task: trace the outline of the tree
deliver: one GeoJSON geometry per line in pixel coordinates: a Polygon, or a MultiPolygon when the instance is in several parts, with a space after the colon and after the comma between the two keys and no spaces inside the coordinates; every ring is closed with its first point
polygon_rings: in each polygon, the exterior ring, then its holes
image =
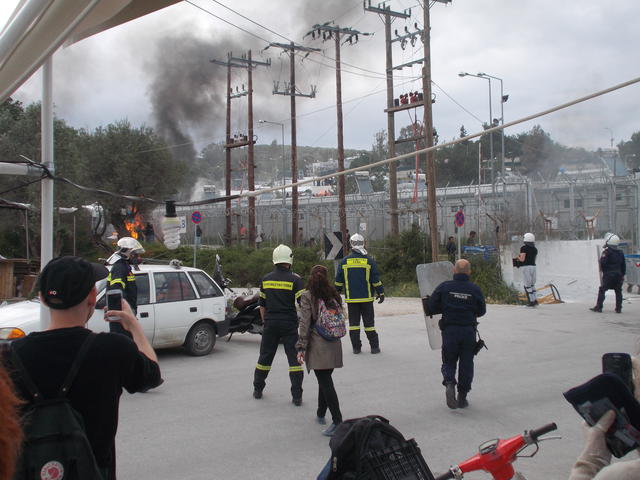
{"type": "Polygon", "coordinates": [[[631,135],[630,141],[623,141],[618,144],[618,148],[620,153],[621,158],[626,162],[629,168],[636,168],[640,167],[640,132],[636,132],[631,135]]]}

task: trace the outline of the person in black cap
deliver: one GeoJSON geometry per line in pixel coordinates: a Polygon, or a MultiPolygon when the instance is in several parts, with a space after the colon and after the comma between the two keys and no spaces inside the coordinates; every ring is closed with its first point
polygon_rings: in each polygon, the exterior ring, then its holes
{"type": "MultiPolygon", "coordinates": [[[[126,301],[122,300],[122,311],[105,311],[105,320],[114,318],[132,336],[132,340],[122,335],[107,333],[92,334],[85,326],[95,309],[97,293],[94,282],[107,277],[109,272],[104,266],[90,263],[78,257],[67,256],[54,259],[45,266],[39,277],[40,300],[50,309],[51,323],[47,331],[34,332],[23,338],[13,341],[11,349],[17,354],[33,382],[45,400],[56,396],[83,344],[87,341],[91,343],[67,395],[72,407],[82,416],[87,436],[105,480],[115,480],[115,436],[117,428],[119,399],[123,388],[132,393],[148,390],[159,385],[162,381],[156,355],[126,301]]],[[[23,406],[26,411],[32,401],[29,390],[20,374],[13,368],[11,375],[19,395],[25,402],[23,406]]],[[[4,364],[11,365],[10,352],[4,352],[4,364]]]]}

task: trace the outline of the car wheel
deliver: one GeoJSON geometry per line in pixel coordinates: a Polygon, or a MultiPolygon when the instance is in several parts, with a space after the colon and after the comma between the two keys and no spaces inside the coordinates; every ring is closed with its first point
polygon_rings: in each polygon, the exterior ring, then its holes
{"type": "Polygon", "coordinates": [[[201,356],[208,355],[212,350],[216,341],[216,334],[213,326],[206,322],[200,322],[193,326],[187,335],[185,346],[189,353],[194,356],[201,356]]]}

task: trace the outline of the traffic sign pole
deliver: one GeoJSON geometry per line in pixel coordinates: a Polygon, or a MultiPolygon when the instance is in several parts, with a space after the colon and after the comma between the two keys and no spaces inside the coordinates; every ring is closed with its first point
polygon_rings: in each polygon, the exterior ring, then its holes
{"type": "Polygon", "coordinates": [[[196,268],[197,256],[197,231],[198,225],[202,220],[202,214],[198,211],[193,211],[191,218],[194,225],[194,235],[193,250],[194,248],[193,257],[193,268],[196,268]]]}

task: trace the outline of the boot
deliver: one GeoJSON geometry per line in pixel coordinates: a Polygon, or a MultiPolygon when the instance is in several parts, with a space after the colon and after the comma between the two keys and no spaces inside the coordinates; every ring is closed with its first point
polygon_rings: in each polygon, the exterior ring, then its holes
{"type": "Polygon", "coordinates": [[[467,392],[458,392],[458,396],[457,401],[458,408],[464,408],[468,407],[469,404],[467,400],[467,392]]]}
{"type": "Polygon", "coordinates": [[[356,354],[360,354],[361,352],[361,346],[354,346],[353,349],[353,353],[356,354]]]}
{"type": "Polygon", "coordinates": [[[373,354],[377,354],[381,352],[380,348],[376,346],[377,347],[371,347],[371,353],[373,354]]]}
{"type": "Polygon", "coordinates": [[[253,396],[256,399],[261,399],[262,397],[262,391],[257,389],[254,389],[253,396]]]}
{"type": "Polygon", "coordinates": [[[301,406],[302,404],[302,398],[300,397],[293,397],[292,399],[292,403],[296,406],[301,406]]]}
{"type": "Polygon", "coordinates": [[[455,384],[453,383],[450,383],[446,384],[446,402],[447,406],[451,409],[455,409],[459,406],[458,405],[456,398],[455,384]]]}
{"type": "Polygon", "coordinates": [[[592,311],[598,313],[602,313],[602,307],[595,306],[589,309],[592,311]]]}

